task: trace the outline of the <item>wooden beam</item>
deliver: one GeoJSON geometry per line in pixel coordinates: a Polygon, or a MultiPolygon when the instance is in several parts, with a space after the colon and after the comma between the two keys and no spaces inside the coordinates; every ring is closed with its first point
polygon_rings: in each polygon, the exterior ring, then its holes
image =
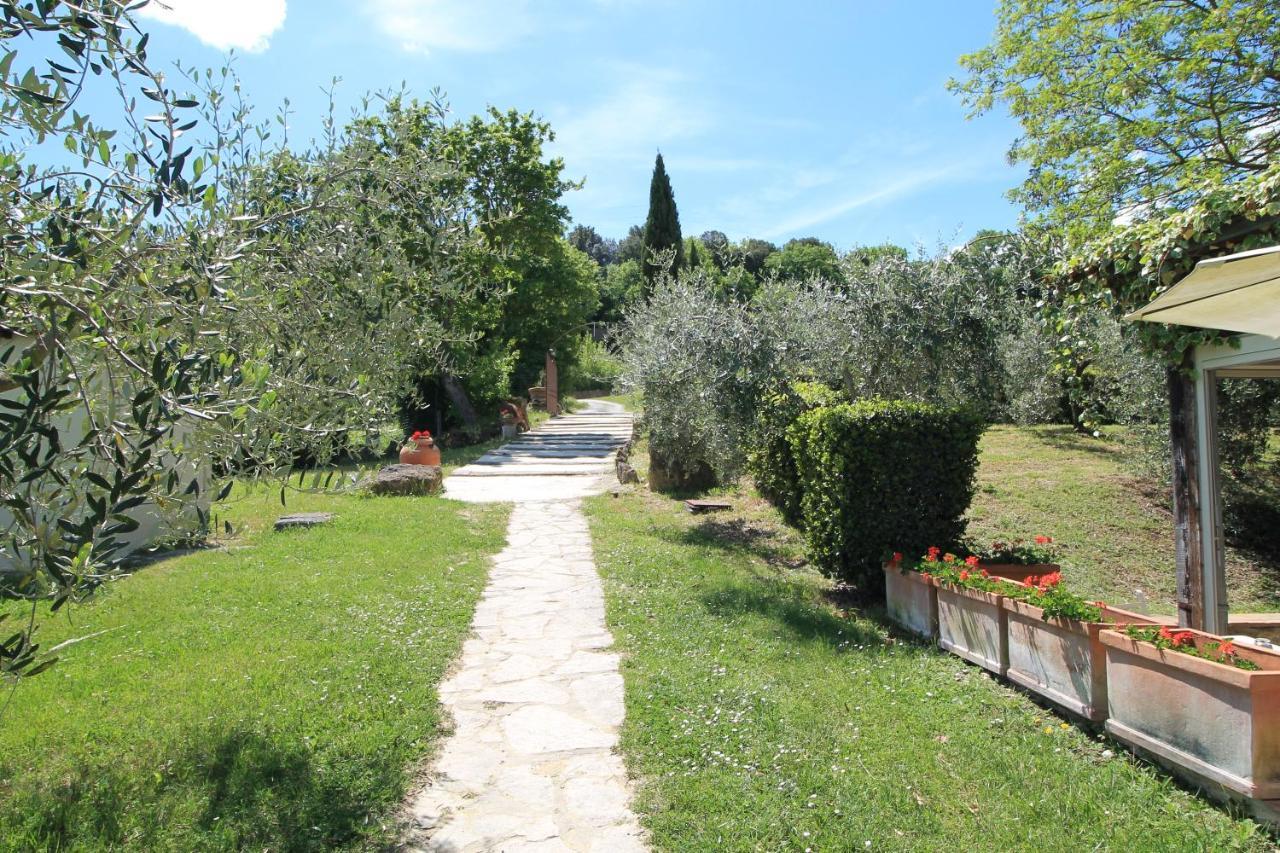
{"type": "Polygon", "coordinates": [[[545,383],[546,395],[546,409],[551,416],[557,416],[560,412],[560,406],[558,396],[558,368],[554,350],[546,350],[545,367],[546,379],[545,383]]]}
{"type": "Polygon", "coordinates": [[[1177,566],[1177,601],[1179,625],[1199,629],[1204,625],[1202,545],[1196,445],[1196,404],[1195,385],[1187,363],[1187,370],[1174,367],[1167,369],[1170,410],[1170,434],[1172,458],[1172,484],[1177,566]]]}

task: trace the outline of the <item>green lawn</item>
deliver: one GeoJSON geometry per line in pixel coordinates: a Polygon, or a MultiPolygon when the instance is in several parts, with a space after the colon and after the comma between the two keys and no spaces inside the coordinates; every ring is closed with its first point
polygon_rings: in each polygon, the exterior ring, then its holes
{"type": "Polygon", "coordinates": [[[824,582],[802,567],[797,539],[760,500],[740,495],[732,512],[696,517],[668,498],[637,491],[589,501],[588,512],[607,595],[609,623],[624,655],[627,712],[621,745],[630,771],[638,777],[638,806],[659,850],[1078,849],[1188,850],[1270,849],[1270,840],[1253,824],[1207,804],[1108,742],[1085,733],[953,656],[893,634],[875,608],[865,613],[841,612],[823,598],[824,582]]]}
{"type": "MultiPolygon", "coordinates": [[[[1019,428],[999,425],[988,430],[982,441],[978,491],[971,512],[970,532],[979,543],[1016,536],[1029,539],[1040,532],[1054,537],[1063,547],[1064,576],[1073,589],[1085,595],[1155,613],[1175,613],[1176,570],[1170,497],[1166,490],[1134,476],[1122,431],[1105,441],[1079,435],[1066,427],[1019,428]]],[[[1280,568],[1255,554],[1228,547],[1228,594],[1233,611],[1280,609],[1280,568]]]]}
{"type": "Polygon", "coordinates": [[[434,498],[364,498],[352,495],[294,494],[286,511],[327,510],[338,516],[329,527],[276,534],[268,526],[281,512],[277,490],[263,490],[229,504],[221,514],[241,524],[239,538],[224,548],[164,560],[112,585],[93,602],[46,622],[38,632],[46,647],[67,638],[108,632],[67,649],[55,668],[22,684],[0,726],[0,849],[321,849],[384,844],[393,834],[390,819],[412,779],[414,764],[428,755],[441,729],[435,687],[462,641],[486,576],[489,557],[503,546],[505,507],[469,506],[434,498]]]}

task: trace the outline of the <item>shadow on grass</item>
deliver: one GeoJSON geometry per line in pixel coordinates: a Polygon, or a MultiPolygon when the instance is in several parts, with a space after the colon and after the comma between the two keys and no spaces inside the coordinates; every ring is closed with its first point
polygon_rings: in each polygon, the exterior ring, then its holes
{"type": "Polygon", "coordinates": [[[1037,427],[1029,432],[1039,441],[1056,450],[1068,452],[1086,453],[1113,459],[1119,450],[1119,445],[1112,441],[1095,437],[1079,432],[1068,426],[1058,426],[1056,427],[1037,427]]]}
{"type": "Polygon", "coordinates": [[[787,629],[796,639],[837,644],[851,641],[860,644],[881,642],[883,637],[864,623],[842,618],[833,611],[815,602],[809,591],[781,582],[759,581],[751,585],[728,585],[702,594],[702,601],[708,612],[720,617],[751,615],[766,616],[787,629]]]}
{"type": "Polygon", "coordinates": [[[678,535],[667,537],[671,541],[684,545],[717,548],[727,552],[757,557],[771,565],[794,569],[805,565],[806,561],[792,551],[780,546],[776,531],[741,518],[708,518],[694,526],[683,530],[678,535]]]}
{"type": "Polygon", "coordinates": [[[345,772],[338,768],[318,768],[312,753],[300,744],[288,744],[251,732],[235,731],[216,736],[212,743],[194,746],[163,764],[163,777],[135,766],[81,766],[73,777],[63,777],[41,790],[26,790],[28,837],[51,849],[95,849],[144,844],[197,848],[201,842],[230,849],[323,850],[359,842],[368,828],[367,820],[377,794],[400,785],[402,769],[372,756],[348,758],[345,772]],[[196,803],[188,834],[173,831],[169,824],[178,803],[196,803]]]}

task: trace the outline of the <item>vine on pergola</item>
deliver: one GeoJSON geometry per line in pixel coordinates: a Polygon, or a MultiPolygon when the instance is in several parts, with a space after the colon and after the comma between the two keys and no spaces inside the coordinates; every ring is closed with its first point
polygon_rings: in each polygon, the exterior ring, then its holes
{"type": "MultiPolygon", "coordinates": [[[[1184,209],[1149,218],[1101,237],[1056,266],[1051,276],[1066,304],[1102,301],[1121,315],[1141,308],[1192,271],[1199,260],[1280,244],[1280,164],[1251,179],[1204,188],[1196,202],[1184,209]]],[[[1154,323],[1139,323],[1134,330],[1145,346],[1169,366],[1187,368],[1189,353],[1199,344],[1233,340],[1231,333],[1154,323]]]]}

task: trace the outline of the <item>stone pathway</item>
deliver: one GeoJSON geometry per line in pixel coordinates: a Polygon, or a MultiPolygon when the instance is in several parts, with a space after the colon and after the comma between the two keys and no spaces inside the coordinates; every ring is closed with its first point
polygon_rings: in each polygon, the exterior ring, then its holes
{"type": "Polygon", "coordinates": [[[632,417],[617,404],[601,401],[584,401],[585,411],[551,419],[538,428],[462,467],[445,480],[446,497],[467,501],[536,501],[572,499],[603,492],[614,481],[614,451],[632,435],[632,417]]]}
{"type": "Polygon", "coordinates": [[[555,419],[494,463],[472,463],[503,468],[519,466],[519,473],[469,474],[464,468],[446,481],[446,494],[470,500],[511,500],[513,488],[519,496],[510,519],[506,549],[498,555],[456,672],[440,686],[441,699],[456,725],[430,772],[430,783],[409,805],[416,828],[407,842],[409,849],[444,851],[644,851],[641,829],[630,808],[626,771],[616,749],[618,728],[624,717],[623,683],[604,618],[603,588],[594,565],[588,528],[577,497],[603,489],[613,468],[581,462],[580,450],[618,445],[630,435],[629,418],[598,404],[586,413],[555,419]],[[563,457],[541,452],[546,445],[582,445],[563,457]],[[582,427],[578,434],[564,429],[566,423],[582,427]],[[592,436],[608,427],[607,437],[592,436]]]}

